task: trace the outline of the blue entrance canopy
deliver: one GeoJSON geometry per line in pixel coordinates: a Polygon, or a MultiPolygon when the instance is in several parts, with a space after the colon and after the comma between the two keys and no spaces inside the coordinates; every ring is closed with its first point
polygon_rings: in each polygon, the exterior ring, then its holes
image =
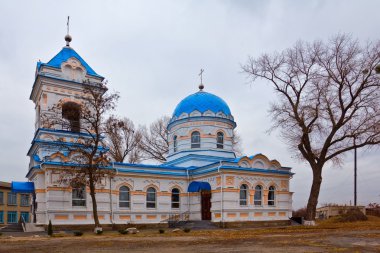
{"type": "Polygon", "coordinates": [[[32,182],[12,182],[11,185],[11,191],[17,193],[33,193],[35,189],[34,187],[34,183],[32,182]]]}
{"type": "Polygon", "coordinates": [[[188,187],[188,192],[198,192],[202,190],[209,190],[207,191],[211,190],[211,187],[209,183],[207,182],[193,181],[193,183],[192,181],[188,187]]]}

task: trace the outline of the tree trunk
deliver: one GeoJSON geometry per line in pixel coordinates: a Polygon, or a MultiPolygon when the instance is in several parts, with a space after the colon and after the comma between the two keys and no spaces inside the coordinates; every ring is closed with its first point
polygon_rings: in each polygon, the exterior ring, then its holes
{"type": "Polygon", "coordinates": [[[322,168],[320,167],[312,167],[313,173],[313,178],[312,185],[307,205],[307,213],[305,219],[305,225],[315,225],[316,209],[318,202],[319,193],[322,180],[322,168]]]}
{"type": "Polygon", "coordinates": [[[91,172],[89,176],[90,177],[89,179],[90,195],[92,200],[93,214],[94,221],[95,225],[95,229],[100,227],[100,225],[97,210],[97,205],[96,198],[95,194],[96,194],[95,190],[95,186],[94,181],[92,177],[92,176],[91,172]]]}

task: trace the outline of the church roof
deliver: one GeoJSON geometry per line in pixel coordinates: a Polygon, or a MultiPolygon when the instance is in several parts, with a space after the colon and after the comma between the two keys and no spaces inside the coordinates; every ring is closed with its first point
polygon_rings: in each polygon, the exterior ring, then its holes
{"type": "Polygon", "coordinates": [[[37,63],[37,67],[39,71],[41,66],[47,66],[55,68],[61,68],[61,63],[66,62],[69,58],[73,57],[80,61],[82,65],[86,70],[88,75],[94,76],[103,78],[101,77],[103,76],[98,75],[83,59],[73,48],[67,46],[62,48],[62,50],[47,63],[37,63]]]}
{"type": "Polygon", "coordinates": [[[198,110],[201,114],[209,110],[215,113],[222,112],[227,116],[231,115],[230,109],[225,101],[219,97],[213,94],[203,91],[199,91],[195,93],[188,96],[181,101],[176,107],[174,111],[173,116],[179,117],[183,113],[189,114],[192,112],[198,110]]]}

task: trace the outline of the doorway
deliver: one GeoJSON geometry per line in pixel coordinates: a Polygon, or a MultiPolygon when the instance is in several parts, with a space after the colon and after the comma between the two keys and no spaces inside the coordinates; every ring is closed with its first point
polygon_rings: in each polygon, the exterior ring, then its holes
{"type": "Polygon", "coordinates": [[[209,190],[202,190],[201,193],[201,212],[202,220],[211,220],[211,191],[209,190]]]}

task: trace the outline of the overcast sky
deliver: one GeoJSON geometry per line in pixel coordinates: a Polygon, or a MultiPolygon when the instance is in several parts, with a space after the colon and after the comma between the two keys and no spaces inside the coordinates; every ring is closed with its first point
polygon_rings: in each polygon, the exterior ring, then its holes
{"type": "MultiPolygon", "coordinates": [[[[243,140],[244,153],[248,155],[263,153],[271,159],[277,159],[284,166],[290,166],[296,174],[291,181],[291,189],[294,193],[294,209],[306,205],[311,183],[311,169],[304,163],[293,159],[286,146],[275,132],[269,135],[265,132],[271,125],[268,110],[271,102],[277,100],[273,90],[264,80],[250,85],[240,66],[245,63],[248,57],[282,50],[293,45],[298,40],[312,41],[316,39],[325,40],[337,33],[348,33],[362,41],[379,39],[379,21],[380,1],[326,1],[251,1],[245,0],[195,1],[136,1],[16,1],[0,0],[0,145],[0,181],[25,180],[29,161],[26,155],[34,134],[34,104],[29,99],[37,61],[47,62],[65,46],[66,18],[70,14],[70,33],[73,38],[71,45],[97,73],[107,78],[110,89],[120,92],[121,97],[116,114],[130,118],[137,124],[149,124],[162,115],[171,115],[176,105],[186,96],[197,91],[199,82],[198,73],[201,68],[205,69],[204,76],[205,90],[221,97],[228,103],[237,123],[237,129],[243,140]]],[[[325,168],[319,203],[349,203],[353,198],[353,154],[347,154],[343,166],[339,168],[330,166],[325,168]]],[[[370,151],[358,150],[358,204],[380,203],[380,149],[370,151]]]]}

